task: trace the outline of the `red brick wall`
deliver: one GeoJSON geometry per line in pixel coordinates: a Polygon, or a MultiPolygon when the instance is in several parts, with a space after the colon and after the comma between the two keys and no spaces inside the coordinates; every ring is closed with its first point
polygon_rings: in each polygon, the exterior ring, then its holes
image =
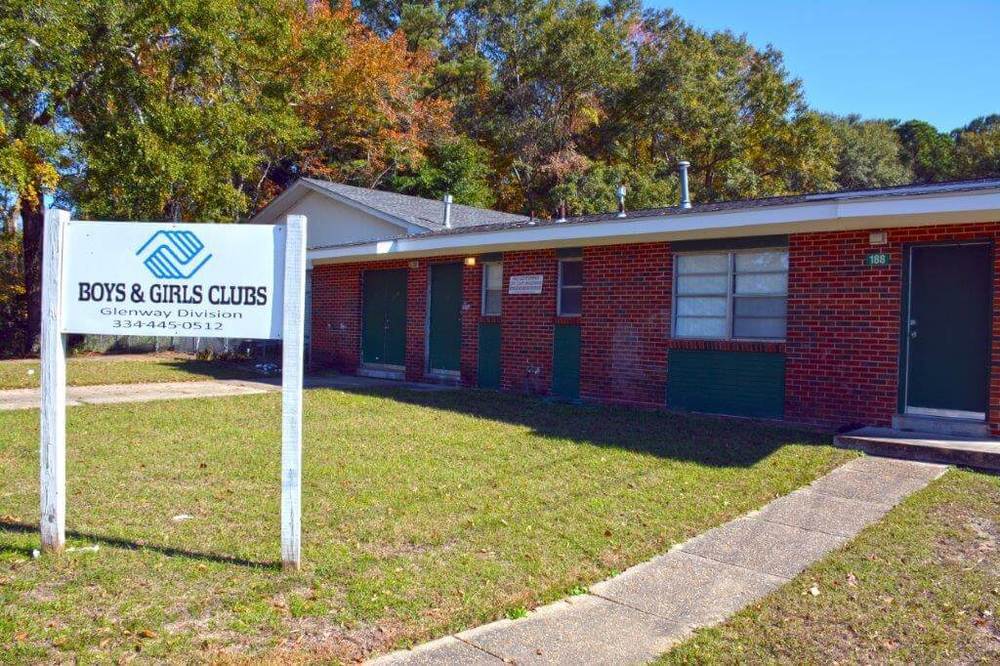
{"type": "Polygon", "coordinates": [[[584,249],[584,280],[581,340],[581,399],[592,401],[660,407],[666,403],[667,348],[671,324],[672,265],[668,243],[589,247],[584,249]]]}
{"type": "MultiPolygon", "coordinates": [[[[853,423],[888,425],[898,410],[901,306],[904,266],[904,246],[912,243],[986,239],[1000,240],[1000,223],[890,229],[886,246],[870,246],[868,230],[794,235],[790,237],[789,305],[786,350],[786,419],[829,426],[841,426],[853,423]],[[864,256],[873,250],[891,254],[890,266],[882,268],[864,267],[864,256]]],[[[1000,260],[995,257],[992,365],[989,420],[995,433],[1000,430],[1000,260]]]]}
{"type": "Polygon", "coordinates": [[[477,261],[475,266],[465,266],[463,270],[463,302],[462,325],[462,342],[460,362],[460,366],[463,385],[473,387],[477,385],[478,379],[478,350],[479,326],[482,308],[481,303],[482,269],[482,263],[477,261]]]}
{"type": "MultiPolygon", "coordinates": [[[[407,269],[407,307],[405,369],[406,380],[421,381],[425,380],[426,358],[425,338],[428,284],[428,264],[462,261],[464,257],[442,257],[428,260],[367,262],[350,264],[317,264],[312,271],[313,289],[312,364],[317,367],[331,367],[343,372],[355,373],[360,365],[363,274],[365,270],[407,269]]],[[[463,313],[463,373],[466,361],[466,322],[464,316],[470,308],[463,313]]],[[[464,291],[468,295],[468,272],[480,269],[467,267],[463,275],[464,291]]]]}
{"type": "MultiPolygon", "coordinates": [[[[868,230],[791,235],[789,245],[788,334],[786,344],[671,340],[672,256],[667,242],[585,248],[583,317],[556,317],[557,253],[551,249],[504,253],[503,317],[481,318],[482,261],[463,271],[462,384],[476,385],[479,322],[501,322],[502,389],[515,392],[547,395],[551,387],[553,330],[557,322],[581,325],[581,397],[589,401],[658,407],[665,404],[669,348],[786,352],[786,420],[836,427],[852,423],[888,424],[897,411],[903,248],[907,243],[981,239],[1000,241],[1000,223],[889,229],[887,246],[870,247],[868,230]],[[512,275],[543,274],[542,295],[511,295],[506,292],[512,275]],[[887,268],[865,268],[864,255],[873,250],[889,251],[893,260],[887,268]]],[[[349,372],[357,368],[360,354],[361,282],[363,269],[408,267],[409,261],[317,265],[313,272],[313,362],[349,372]]],[[[408,269],[407,379],[424,380],[427,260],[419,260],[418,267],[408,269]]],[[[995,256],[993,340],[989,420],[995,433],[1000,435],[1000,256],[995,256]]],[[[431,258],[431,263],[462,258],[431,258]]]]}
{"type": "Polygon", "coordinates": [[[312,272],[312,307],[311,362],[313,366],[333,368],[341,372],[354,373],[360,364],[361,311],[361,293],[363,264],[324,264],[314,266],[312,272]]]}
{"type": "Polygon", "coordinates": [[[520,393],[547,394],[551,385],[552,365],[552,350],[556,310],[557,259],[555,249],[505,253],[503,257],[503,291],[501,311],[501,386],[503,390],[520,393]],[[513,295],[508,293],[508,284],[513,275],[543,275],[542,294],[513,295]]]}

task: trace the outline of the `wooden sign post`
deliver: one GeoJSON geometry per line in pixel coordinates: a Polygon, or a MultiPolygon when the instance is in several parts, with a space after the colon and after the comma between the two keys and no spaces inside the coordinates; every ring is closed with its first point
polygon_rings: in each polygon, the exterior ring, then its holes
{"type": "Polygon", "coordinates": [[[43,551],[60,552],[65,544],[66,482],[65,447],[66,441],[66,338],[63,332],[61,299],[62,291],[60,284],[64,233],[70,214],[62,210],[47,210],[43,234],[41,347],[40,462],[41,508],[41,543],[43,551]]]}
{"type": "Polygon", "coordinates": [[[72,221],[67,211],[51,210],[47,211],[44,231],[41,348],[40,479],[42,549],[47,552],[61,551],[65,544],[66,486],[66,337],[67,333],[274,339],[283,339],[281,478],[281,557],[285,569],[298,569],[301,563],[301,474],[302,398],[307,218],[287,215],[285,225],[176,224],[72,221]]]}
{"type": "Polygon", "coordinates": [[[297,570],[301,563],[301,469],[302,403],[306,246],[306,218],[302,216],[286,216],[285,270],[283,327],[282,406],[282,443],[281,456],[282,478],[281,501],[281,548],[283,568],[297,570]]]}

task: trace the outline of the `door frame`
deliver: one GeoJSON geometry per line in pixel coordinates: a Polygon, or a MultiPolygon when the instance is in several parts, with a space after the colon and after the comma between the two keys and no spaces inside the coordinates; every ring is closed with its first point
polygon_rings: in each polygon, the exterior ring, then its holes
{"type": "MultiPolygon", "coordinates": [[[[460,326],[462,326],[465,313],[462,307],[464,303],[464,274],[465,266],[462,260],[445,260],[427,264],[424,333],[424,372],[426,377],[457,381],[461,379],[461,369],[455,370],[435,369],[431,367],[430,359],[431,317],[433,276],[432,274],[435,266],[456,265],[460,267],[459,276],[460,290],[462,294],[462,303],[459,310],[460,326]]],[[[461,347],[460,345],[459,354],[461,365],[461,347]]]]}
{"type": "Polygon", "coordinates": [[[993,346],[993,333],[995,277],[994,272],[996,247],[992,239],[987,238],[964,240],[951,240],[907,243],[903,245],[902,285],[903,289],[901,303],[899,365],[899,379],[897,412],[902,415],[956,419],[983,422],[987,421],[991,399],[990,385],[991,373],[987,373],[985,389],[986,401],[986,412],[972,412],[959,410],[913,407],[908,406],[908,398],[910,363],[910,315],[912,300],[912,289],[913,249],[927,247],[970,246],[985,245],[988,249],[988,267],[990,275],[990,287],[987,291],[986,301],[988,328],[986,355],[989,365],[993,346]]]}
{"type": "MultiPolygon", "coordinates": [[[[404,379],[405,373],[405,359],[403,364],[374,363],[365,361],[364,333],[365,329],[365,284],[370,273],[382,271],[402,271],[404,275],[404,284],[406,291],[405,298],[408,304],[409,294],[409,271],[405,268],[373,268],[361,270],[361,297],[359,317],[360,324],[358,344],[359,362],[356,374],[363,376],[383,379],[400,380],[404,379]]],[[[406,329],[407,323],[404,317],[404,334],[406,329]]],[[[405,358],[405,344],[404,346],[404,360],[405,358]]]]}

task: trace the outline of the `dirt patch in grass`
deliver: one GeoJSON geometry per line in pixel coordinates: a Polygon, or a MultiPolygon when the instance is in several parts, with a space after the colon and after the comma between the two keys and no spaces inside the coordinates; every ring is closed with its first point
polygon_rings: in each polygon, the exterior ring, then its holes
{"type": "Polygon", "coordinates": [[[891,511],[884,520],[866,529],[856,540],[809,569],[780,590],[744,610],[720,626],[703,630],[662,658],[661,664],[773,662],[817,663],[997,663],[1000,659],[1000,634],[996,620],[1000,609],[1000,476],[953,470],[891,511]],[[814,584],[821,591],[817,597],[807,592],[814,584]]]}

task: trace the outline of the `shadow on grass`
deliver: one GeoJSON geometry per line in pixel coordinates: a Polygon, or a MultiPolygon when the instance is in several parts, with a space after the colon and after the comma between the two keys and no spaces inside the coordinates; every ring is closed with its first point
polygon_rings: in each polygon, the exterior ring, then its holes
{"type": "Polygon", "coordinates": [[[206,361],[194,359],[177,359],[163,363],[162,365],[187,374],[204,378],[206,380],[221,380],[230,379],[249,380],[280,384],[281,380],[280,375],[266,375],[254,369],[252,362],[217,361],[206,361]]]}
{"type": "MultiPolygon", "coordinates": [[[[152,551],[171,557],[181,557],[198,561],[206,561],[258,569],[282,570],[281,562],[270,562],[256,561],[213,553],[205,553],[183,549],[136,542],[121,538],[67,530],[67,537],[78,538],[121,549],[138,551],[143,550],[152,551]]],[[[39,530],[39,526],[7,520],[0,520],[0,531],[24,534],[36,534],[39,530]]],[[[0,546],[0,550],[8,552],[17,552],[29,557],[32,556],[32,549],[10,546],[0,546]]]]}
{"type": "Polygon", "coordinates": [[[414,390],[403,385],[380,384],[367,386],[357,381],[333,387],[353,394],[391,400],[434,410],[442,410],[531,429],[533,434],[546,438],[570,440],[577,443],[612,448],[714,467],[750,467],[779,449],[790,444],[830,445],[830,436],[826,432],[769,421],[618,406],[558,403],[542,398],[475,389],[435,390],[414,390]]]}

